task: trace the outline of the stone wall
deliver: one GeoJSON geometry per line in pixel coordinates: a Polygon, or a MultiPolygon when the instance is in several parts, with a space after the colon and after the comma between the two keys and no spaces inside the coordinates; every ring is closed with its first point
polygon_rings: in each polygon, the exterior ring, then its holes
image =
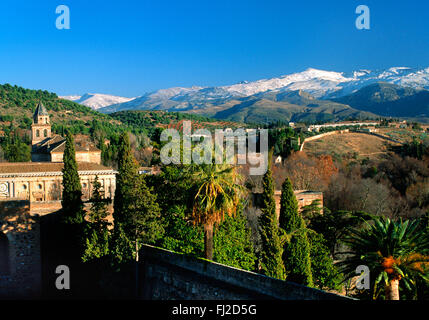
{"type": "Polygon", "coordinates": [[[294,191],[298,204],[298,205],[300,211],[304,206],[312,205],[313,201],[319,200],[319,206],[322,210],[323,208],[323,192],[314,191],[308,190],[296,190],[294,191]]]}
{"type": "Polygon", "coordinates": [[[41,286],[40,224],[38,216],[31,216],[29,212],[29,205],[28,201],[9,201],[7,202],[0,202],[0,232],[6,236],[8,249],[7,252],[8,257],[1,257],[8,259],[8,271],[0,276],[0,298],[30,298],[40,296],[41,286]]]}
{"type": "MultiPolygon", "coordinates": [[[[295,190],[294,193],[296,197],[298,204],[298,209],[301,210],[305,206],[311,205],[314,200],[319,200],[319,206],[323,211],[323,193],[321,192],[306,190],[295,190]]],[[[252,203],[251,207],[257,209],[255,210],[260,210],[262,199],[261,201],[262,193],[252,193],[252,203]]],[[[280,211],[281,190],[275,190],[274,198],[276,205],[276,211],[277,217],[279,217],[280,211]]],[[[249,207],[244,210],[248,211],[249,207]]]]}
{"type": "MultiPolygon", "coordinates": [[[[79,162],[87,162],[101,164],[101,151],[76,151],[76,161],[79,162]]],[[[51,161],[54,162],[62,162],[63,160],[63,152],[52,152],[51,155],[51,161]]]]}
{"type": "Polygon", "coordinates": [[[221,300],[228,299],[232,300],[267,299],[296,300],[344,300],[349,298],[346,297],[310,288],[290,282],[275,279],[251,272],[245,271],[220,264],[179,254],[145,245],[140,252],[141,261],[139,266],[140,278],[139,297],[143,299],[166,300],[173,300],[177,299],[184,300],[221,300]]]}

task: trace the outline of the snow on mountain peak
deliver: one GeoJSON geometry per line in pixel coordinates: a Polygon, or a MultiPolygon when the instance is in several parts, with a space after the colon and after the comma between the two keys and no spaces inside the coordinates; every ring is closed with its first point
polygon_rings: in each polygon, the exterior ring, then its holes
{"type": "Polygon", "coordinates": [[[168,99],[178,95],[182,95],[187,94],[191,92],[195,92],[200,90],[204,87],[200,87],[194,86],[189,88],[179,87],[174,87],[165,89],[161,89],[149,95],[153,98],[168,99]]]}
{"type": "Polygon", "coordinates": [[[429,68],[421,69],[415,69],[407,67],[394,67],[377,71],[362,69],[346,73],[309,68],[303,71],[277,77],[252,81],[242,81],[235,84],[216,87],[174,87],[147,93],[135,99],[98,94],[87,94],[74,101],[96,108],[104,106],[110,106],[109,111],[116,110],[139,109],[151,108],[170,109],[174,108],[183,110],[196,107],[205,102],[245,97],[270,91],[284,92],[301,90],[308,93],[316,98],[328,99],[343,96],[356,91],[368,85],[378,82],[385,82],[405,86],[429,89],[429,68]]]}
{"type": "Polygon", "coordinates": [[[86,93],[81,96],[63,96],[59,98],[61,98],[73,101],[80,104],[87,106],[93,109],[97,109],[114,104],[123,103],[134,99],[136,98],[130,98],[111,95],[106,94],[90,93],[86,93]]]}
{"type": "Polygon", "coordinates": [[[249,82],[240,82],[240,83],[228,86],[222,86],[221,88],[234,95],[240,95],[247,96],[271,90],[283,89],[290,86],[295,89],[304,89],[302,90],[310,89],[310,91],[323,91],[323,87],[326,86],[329,91],[339,83],[351,81],[351,78],[347,78],[341,73],[337,72],[320,70],[312,68],[308,68],[307,70],[300,72],[282,76],[277,78],[265,79],[249,82]],[[302,85],[297,85],[299,83],[302,85]]]}
{"type": "Polygon", "coordinates": [[[336,72],[332,71],[328,71],[311,68],[309,68],[303,72],[295,74],[298,75],[302,76],[306,78],[312,79],[316,78],[324,80],[336,81],[341,82],[346,82],[351,80],[351,79],[344,77],[343,73],[336,72]]]}
{"type": "Polygon", "coordinates": [[[410,70],[412,69],[408,67],[391,67],[393,68],[389,68],[388,70],[396,74],[400,73],[401,71],[405,71],[410,70]]]}

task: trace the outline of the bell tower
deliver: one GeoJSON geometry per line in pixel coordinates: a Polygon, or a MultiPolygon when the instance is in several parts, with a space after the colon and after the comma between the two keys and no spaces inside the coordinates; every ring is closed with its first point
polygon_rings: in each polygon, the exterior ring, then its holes
{"type": "Polygon", "coordinates": [[[48,138],[51,138],[51,128],[49,115],[46,109],[40,101],[36,107],[35,112],[33,116],[33,123],[31,127],[32,129],[32,144],[33,146],[38,143],[48,138]]]}

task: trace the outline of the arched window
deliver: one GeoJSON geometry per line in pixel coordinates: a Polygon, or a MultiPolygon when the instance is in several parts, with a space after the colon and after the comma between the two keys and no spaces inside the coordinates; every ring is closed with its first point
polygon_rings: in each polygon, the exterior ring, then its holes
{"type": "Polygon", "coordinates": [[[36,137],[39,137],[40,135],[40,133],[38,129],[36,131],[36,137]]]}
{"type": "Polygon", "coordinates": [[[44,137],[47,137],[48,134],[47,129],[44,129],[44,137]]]}
{"type": "Polygon", "coordinates": [[[1,232],[0,233],[0,275],[8,275],[9,273],[9,242],[6,236],[6,235],[1,232]]]}

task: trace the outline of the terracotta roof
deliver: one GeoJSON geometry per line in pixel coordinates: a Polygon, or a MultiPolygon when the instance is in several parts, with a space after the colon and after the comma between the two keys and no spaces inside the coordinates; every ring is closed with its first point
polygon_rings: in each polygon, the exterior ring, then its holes
{"type": "MultiPolygon", "coordinates": [[[[12,163],[7,162],[3,163],[0,163],[0,174],[17,173],[29,173],[52,172],[61,172],[63,167],[63,163],[57,162],[24,162],[12,163]]],[[[96,163],[90,163],[82,162],[78,164],[78,171],[103,171],[108,170],[113,171],[113,169],[96,163]]]]}
{"type": "MultiPolygon", "coordinates": [[[[78,152],[83,152],[88,151],[97,152],[95,151],[101,152],[93,143],[87,140],[75,140],[75,151],[78,152]]],[[[54,148],[51,149],[51,152],[64,152],[65,150],[65,139],[64,142],[60,144],[54,148]]]]}
{"type": "MultiPolygon", "coordinates": [[[[52,137],[44,140],[36,145],[33,150],[33,153],[39,153],[49,154],[52,152],[59,152],[63,153],[65,149],[65,139],[57,134],[52,137]]],[[[75,152],[83,152],[88,151],[97,152],[95,151],[101,152],[94,144],[86,139],[75,139],[75,152]]]]}
{"type": "Polygon", "coordinates": [[[54,149],[64,143],[65,143],[65,139],[62,137],[58,135],[54,135],[50,138],[44,139],[44,140],[37,144],[33,147],[33,153],[49,153],[54,149]]]}

